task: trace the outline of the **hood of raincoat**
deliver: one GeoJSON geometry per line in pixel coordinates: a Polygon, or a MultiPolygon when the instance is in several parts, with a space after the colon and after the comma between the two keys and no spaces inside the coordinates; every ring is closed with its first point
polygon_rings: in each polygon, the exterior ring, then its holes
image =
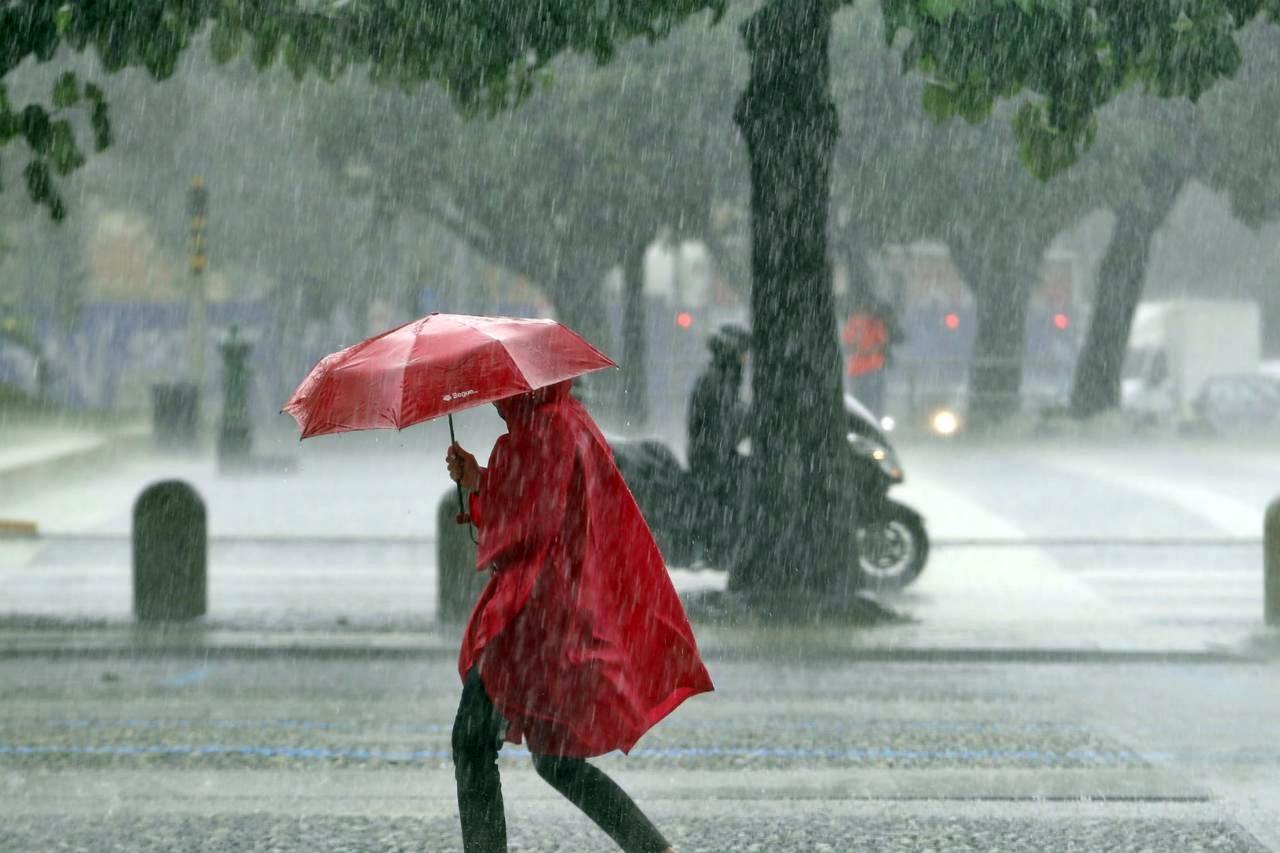
{"type": "Polygon", "coordinates": [[[477,566],[493,573],[469,620],[458,662],[461,677],[478,665],[487,693],[510,724],[507,739],[526,742],[534,753],[584,757],[631,748],[644,732],[691,695],[713,689],[688,622],[653,537],[613,461],[612,454],[599,429],[565,382],[499,402],[498,407],[510,430],[495,445],[471,510],[479,531],[477,566]]]}

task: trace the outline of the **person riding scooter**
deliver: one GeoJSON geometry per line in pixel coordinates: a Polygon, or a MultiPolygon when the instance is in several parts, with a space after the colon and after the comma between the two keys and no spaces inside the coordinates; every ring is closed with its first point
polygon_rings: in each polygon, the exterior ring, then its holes
{"type": "MultiPolygon", "coordinates": [[[[708,345],[713,354],[712,362],[698,382],[689,404],[688,469],[668,444],[654,437],[608,438],[617,465],[651,529],[668,566],[732,571],[744,521],[738,513],[750,488],[748,459],[738,448],[751,429],[749,408],[739,396],[743,383],[743,360],[750,348],[745,329],[715,335],[708,345]]],[[[856,492],[854,524],[859,545],[857,566],[850,566],[850,577],[861,590],[892,591],[914,583],[926,565],[931,545],[922,514],[891,496],[891,489],[904,482],[903,466],[877,416],[849,394],[844,395],[846,443],[853,460],[846,487],[856,492]]],[[[441,521],[440,548],[464,553],[471,544],[463,527],[441,521]]],[[[455,576],[466,577],[475,561],[440,553],[440,566],[459,564],[455,576]]],[[[456,510],[456,498],[451,490],[443,502],[444,517],[451,520],[456,510]]]]}
{"type": "Polygon", "coordinates": [[[687,454],[690,471],[698,497],[699,514],[709,522],[704,529],[715,532],[714,541],[702,543],[713,558],[724,556],[726,542],[736,528],[736,514],[746,478],[747,460],[737,447],[749,436],[749,411],[742,398],[743,379],[750,346],[750,332],[735,324],[726,324],[708,338],[707,345],[711,355],[710,363],[694,384],[687,412],[687,454]]]}

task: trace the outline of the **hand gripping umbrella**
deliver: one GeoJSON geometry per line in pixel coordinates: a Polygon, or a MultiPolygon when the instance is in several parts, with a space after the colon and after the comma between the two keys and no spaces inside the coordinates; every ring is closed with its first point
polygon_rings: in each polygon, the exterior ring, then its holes
{"type": "MultiPolygon", "coordinates": [[[[540,388],[617,364],[571,330],[553,320],[433,313],[326,356],[317,363],[282,409],[298,422],[302,439],[324,434],[372,429],[399,429],[443,415],[449,416],[450,438],[454,440],[452,413],[540,388]]],[[[462,492],[458,484],[459,507],[462,511],[462,492]]]]}

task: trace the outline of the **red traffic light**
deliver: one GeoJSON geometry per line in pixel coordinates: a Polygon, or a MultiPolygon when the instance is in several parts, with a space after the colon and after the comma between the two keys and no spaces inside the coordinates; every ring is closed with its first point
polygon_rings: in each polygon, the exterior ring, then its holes
{"type": "Polygon", "coordinates": [[[1065,313],[1059,312],[1054,314],[1053,319],[1053,323],[1056,328],[1060,330],[1065,330],[1069,328],[1070,324],[1070,317],[1065,313]]]}
{"type": "Polygon", "coordinates": [[[692,314],[686,311],[682,311],[677,313],[675,320],[677,326],[683,329],[688,329],[692,327],[693,323],[693,318],[692,314]]]}
{"type": "Polygon", "coordinates": [[[944,325],[950,330],[958,330],[960,323],[960,319],[957,313],[951,312],[944,316],[944,325]]]}

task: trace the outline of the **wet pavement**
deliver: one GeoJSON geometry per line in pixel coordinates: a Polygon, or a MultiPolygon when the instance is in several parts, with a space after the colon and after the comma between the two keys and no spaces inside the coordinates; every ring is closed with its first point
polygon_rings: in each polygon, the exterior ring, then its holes
{"type": "MultiPolygon", "coordinates": [[[[1222,448],[1149,447],[1130,452],[1021,448],[1017,476],[1002,468],[1010,449],[904,448],[910,479],[902,494],[926,511],[936,549],[919,583],[880,602],[906,618],[872,626],[728,619],[711,604],[724,576],[704,569],[673,568],[719,689],[689,702],[644,738],[631,755],[597,760],[629,790],[683,853],[693,851],[1280,850],[1280,728],[1276,633],[1261,623],[1261,505],[1280,469],[1280,455],[1229,456],[1222,448]],[[1223,467],[1239,474],[1228,489],[1220,483],[1223,467]]],[[[61,452],[7,449],[7,461],[28,460],[19,475],[0,474],[0,518],[34,519],[41,533],[0,539],[0,850],[460,851],[447,738],[459,685],[453,665],[459,627],[436,620],[435,513],[448,488],[440,462],[446,439],[427,429],[318,445],[264,441],[262,451],[295,464],[246,472],[222,472],[211,455],[156,454],[134,437],[114,442],[59,436],[61,452]],[[146,484],[170,476],[192,482],[210,507],[209,615],[188,625],[141,627],[130,618],[131,502],[146,484]]],[[[520,748],[507,747],[502,760],[513,850],[606,851],[610,842],[536,778],[520,748]]],[[[482,455],[493,424],[462,424],[482,455]]]]}
{"type": "MultiPolygon", "coordinates": [[[[926,853],[930,851],[1035,853],[1165,851],[1184,853],[1262,853],[1267,849],[1234,824],[1177,815],[1167,819],[1100,817],[1088,814],[1050,819],[998,817],[957,819],[949,816],[885,816],[882,808],[867,811],[825,807],[813,810],[788,804],[782,814],[755,814],[743,819],[695,829],[698,818],[651,808],[651,817],[669,827],[667,838],[685,853],[725,853],[729,851],[881,851],[885,853],[926,853]]],[[[314,851],[318,853],[357,851],[460,853],[455,821],[448,818],[341,816],[285,817],[274,815],[246,816],[126,818],[113,821],[107,833],[99,820],[58,818],[21,821],[0,831],[0,845],[12,844],[4,848],[52,851],[113,850],[159,853],[166,851],[314,851]]],[[[565,815],[522,814],[509,834],[509,850],[575,853],[595,853],[618,849],[591,826],[573,826],[565,815]]]]}
{"type": "MultiPolygon", "coordinates": [[[[1270,669],[1254,664],[1139,664],[823,662],[784,665],[711,659],[717,692],[693,698],[650,732],[629,756],[609,755],[595,761],[629,791],[682,851],[809,850],[1178,850],[1257,851],[1280,848],[1276,808],[1279,723],[1270,712],[1278,698],[1270,669]],[[1159,720],[1135,718],[1134,708],[1160,709],[1159,720]]],[[[170,655],[108,659],[25,659],[0,662],[0,787],[0,850],[460,850],[447,739],[460,684],[448,660],[289,658],[218,662],[170,655]]],[[[609,851],[609,841],[536,777],[522,748],[507,745],[501,760],[513,850],[609,851]]]]}

